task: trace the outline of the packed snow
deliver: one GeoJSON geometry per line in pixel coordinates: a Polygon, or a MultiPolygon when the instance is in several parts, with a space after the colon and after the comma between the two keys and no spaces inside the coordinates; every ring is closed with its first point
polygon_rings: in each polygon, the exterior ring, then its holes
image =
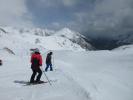
{"type": "MultiPolygon", "coordinates": [[[[108,50],[94,51],[86,51],[82,48],[74,49],[70,49],[70,42],[67,41],[65,46],[62,49],[60,45],[56,45],[56,42],[61,42],[63,39],[55,36],[50,36],[51,40],[47,39],[48,37],[35,36],[34,34],[12,34],[1,32],[0,41],[0,58],[4,64],[0,68],[0,99],[3,100],[133,100],[133,77],[132,79],[133,73],[133,45],[130,45],[109,51],[108,50]],[[46,54],[52,49],[53,53],[52,60],[54,71],[50,71],[46,72],[46,76],[47,75],[52,85],[48,83],[41,84],[35,85],[26,85],[30,78],[32,73],[30,66],[31,66],[30,61],[31,51],[29,51],[33,48],[39,48],[40,52],[43,57],[43,61],[42,70],[44,70],[45,66],[45,62],[46,54]],[[37,37],[40,41],[40,44],[38,40],[37,41],[37,37]],[[35,44],[35,39],[37,42],[35,44]]],[[[41,80],[48,81],[43,73],[41,80]]]]}
{"type": "MultiPolygon", "coordinates": [[[[48,83],[37,85],[31,86],[27,86],[26,87],[25,82],[29,81],[31,75],[30,62],[30,54],[21,56],[16,56],[3,51],[4,50],[0,51],[0,57],[3,61],[3,66],[0,67],[0,75],[1,73],[0,79],[1,77],[0,90],[1,94],[0,95],[1,100],[37,100],[35,99],[42,100],[97,100],[133,100],[133,77],[132,79],[133,73],[132,60],[133,54],[131,50],[126,49],[128,50],[100,51],[79,52],[65,51],[52,51],[54,52],[53,59],[53,63],[54,71],[52,72],[48,72],[46,73],[49,78],[51,81],[52,86],[51,87],[48,83]]],[[[44,63],[42,67],[43,70],[45,67],[45,58],[48,51],[43,50],[45,51],[41,51],[42,56],[43,54],[43,59],[44,63]]],[[[43,74],[41,80],[47,81],[45,76],[43,74]]],[[[133,47],[132,45],[132,49],[133,51],[133,47]]]]}
{"type": "Polygon", "coordinates": [[[70,29],[66,28],[62,29],[58,31],[56,31],[45,29],[36,28],[30,29],[25,29],[10,27],[3,27],[1,28],[0,26],[0,36],[2,40],[2,36],[4,38],[10,38],[10,40],[16,40],[14,39],[18,40],[23,41],[27,43],[35,44],[36,46],[36,44],[41,46],[47,49],[54,50],[60,50],[58,49],[63,50],[74,50],[79,51],[92,50],[95,48],[88,42],[90,41],[86,39],[85,36],[84,36],[77,32],[71,31],[70,29]],[[65,36],[63,35],[66,34],[65,36]]]}

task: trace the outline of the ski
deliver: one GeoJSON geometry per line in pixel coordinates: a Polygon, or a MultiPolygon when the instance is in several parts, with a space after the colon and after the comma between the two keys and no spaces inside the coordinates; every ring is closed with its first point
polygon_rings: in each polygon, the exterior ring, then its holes
{"type": "Polygon", "coordinates": [[[28,82],[24,85],[35,85],[47,83],[49,82],[45,81],[40,81],[42,82],[38,82],[32,83],[28,82]]]}
{"type": "Polygon", "coordinates": [[[57,82],[57,80],[48,80],[50,81],[45,81],[37,83],[33,83],[27,82],[23,85],[25,86],[36,85],[43,84],[51,82],[57,82]]]}

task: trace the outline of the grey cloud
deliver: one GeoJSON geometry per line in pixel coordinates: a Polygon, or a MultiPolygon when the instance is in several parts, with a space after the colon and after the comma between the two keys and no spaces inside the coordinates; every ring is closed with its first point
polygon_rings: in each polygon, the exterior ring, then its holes
{"type": "Polygon", "coordinates": [[[82,33],[82,32],[88,35],[97,35],[95,36],[105,35],[109,36],[113,34],[122,34],[133,31],[133,1],[131,0],[0,0],[0,14],[1,12],[0,20],[0,24],[18,25],[22,24],[24,26],[35,26],[46,27],[50,28],[59,29],[64,27],[68,27],[72,29],[76,30],[82,33]]]}
{"type": "MultiPolygon", "coordinates": [[[[66,11],[68,11],[69,16],[72,16],[73,19],[65,22],[65,20],[64,18],[64,22],[57,22],[61,25],[58,25],[59,28],[59,26],[61,27],[65,26],[81,32],[86,31],[88,31],[88,33],[98,35],[105,35],[125,33],[129,31],[129,30],[132,31],[133,25],[133,4],[132,6],[133,2],[132,0],[88,0],[86,3],[86,0],[53,0],[40,0],[46,3],[45,4],[45,5],[58,6],[58,9],[62,9],[61,5],[62,7],[63,5],[67,8],[62,8],[64,9],[70,9],[66,11]],[[82,7],[80,6],[81,4],[82,6],[82,7]]],[[[62,10],[61,13],[63,13],[62,10]]]]}
{"type": "Polygon", "coordinates": [[[83,23],[85,20],[83,19],[86,19],[87,23],[86,24],[82,24],[85,28],[86,26],[86,30],[88,30],[88,33],[98,35],[109,35],[109,36],[113,34],[121,34],[126,33],[130,31],[132,31],[133,25],[133,9],[132,4],[133,4],[132,0],[103,0],[100,2],[96,3],[94,9],[91,10],[91,12],[86,12],[86,16],[79,18],[84,20],[83,23]],[[87,18],[88,16],[88,19],[85,18],[87,18]]]}
{"type": "Polygon", "coordinates": [[[27,27],[31,27],[33,26],[32,19],[31,15],[30,14],[27,9],[26,5],[25,4],[25,0],[0,0],[0,15],[1,13],[0,18],[0,25],[7,25],[21,27],[21,26],[25,27],[29,26],[27,27]]]}
{"type": "MultiPolygon", "coordinates": [[[[63,5],[61,6],[71,7],[82,3],[83,2],[85,1],[77,0],[38,0],[38,2],[37,0],[38,4],[42,4],[46,6],[45,7],[59,6],[60,6],[63,5]]],[[[89,1],[90,1],[91,0],[89,0],[89,1]]]]}

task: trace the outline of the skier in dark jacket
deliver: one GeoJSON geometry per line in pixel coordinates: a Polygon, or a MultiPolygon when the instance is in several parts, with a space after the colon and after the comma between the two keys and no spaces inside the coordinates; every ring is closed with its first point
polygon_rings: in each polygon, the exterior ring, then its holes
{"type": "Polygon", "coordinates": [[[2,64],[2,60],[0,60],[0,67],[2,64]]]}
{"type": "Polygon", "coordinates": [[[51,52],[47,54],[46,61],[46,67],[45,69],[46,73],[48,69],[50,66],[50,71],[53,71],[51,59],[52,59],[52,54],[54,53],[51,52]]]}
{"type": "Polygon", "coordinates": [[[31,60],[31,68],[33,72],[30,80],[30,83],[41,82],[40,79],[42,75],[42,72],[40,68],[42,65],[42,56],[41,56],[39,51],[37,48],[33,54],[32,53],[31,60]],[[35,77],[38,72],[38,75],[35,81],[34,79],[35,77]]]}

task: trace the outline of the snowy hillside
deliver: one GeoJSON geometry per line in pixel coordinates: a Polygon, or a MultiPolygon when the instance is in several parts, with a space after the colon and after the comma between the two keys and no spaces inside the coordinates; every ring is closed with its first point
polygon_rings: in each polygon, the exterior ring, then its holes
{"type": "MultiPolygon", "coordinates": [[[[0,80],[1,78],[0,87],[0,99],[3,100],[133,100],[133,77],[132,79],[133,73],[133,61],[132,63],[133,55],[133,45],[128,48],[123,50],[106,51],[90,51],[86,52],[86,51],[82,52],[62,51],[52,51],[54,52],[53,59],[53,64],[54,70],[53,72],[49,72],[49,71],[46,73],[49,78],[51,81],[52,86],[51,86],[47,83],[43,84],[30,86],[26,86],[25,82],[29,81],[31,75],[30,62],[30,52],[25,55],[24,56],[25,49],[23,50],[22,55],[14,55],[4,51],[5,50],[0,50],[0,57],[3,61],[3,66],[0,66],[0,80]]],[[[41,52],[43,56],[43,61],[45,61],[46,55],[46,49],[45,52],[41,50],[41,52]]],[[[43,74],[41,80],[47,81],[44,75],[43,74]]],[[[20,52],[18,48],[14,48],[14,51],[19,52],[20,52]]],[[[10,43],[8,43],[10,48],[13,48],[10,43]]],[[[43,68],[44,70],[45,63],[43,63],[43,68]]],[[[27,45],[27,43],[22,45],[20,45],[24,47],[23,45],[27,45]]],[[[28,44],[28,46],[33,46],[29,44],[28,44]]]]}
{"type": "MultiPolygon", "coordinates": [[[[69,29],[62,31],[57,32],[45,29],[44,30],[42,29],[36,28],[38,29],[21,29],[10,27],[2,27],[0,31],[1,38],[0,43],[3,43],[3,41],[6,48],[9,44],[8,43],[6,47],[6,44],[8,42],[12,45],[11,43],[14,43],[18,45],[29,44],[41,46],[43,48],[51,50],[71,50],[78,51],[91,50],[95,49],[86,41],[85,42],[85,37],[84,37],[81,35],[73,32],[69,29]],[[61,35],[58,34],[60,33],[65,35],[65,37],[64,37],[61,35]],[[5,32],[6,34],[6,35],[4,34],[5,32]],[[68,38],[69,37],[71,38],[68,38]],[[7,42],[6,41],[7,39],[7,42]]],[[[5,48],[1,46],[0,49],[5,48]]]]}
{"type": "MultiPolygon", "coordinates": [[[[133,77],[132,79],[133,73],[133,46],[129,45],[120,47],[112,51],[103,50],[99,51],[87,51],[77,43],[77,41],[81,42],[86,43],[86,41],[81,39],[85,38],[85,37],[66,28],[54,33],[47,35],[34,34],[34,32],[24,31],[19,31],[15,28],[8,27],[6,28],[0,28],[0,58],[3,62],[3,64],[0,68],[0,80],[1,78],[0,87],[0,99],[3,100],[133,100],[133,77]],[[45,65],[46,54],[51,50],[53,51],[53,61],[52,59],[54,71],[46,73],[49,78],[51,82],[52,86],[51,87],[48,83],[30,86],[25,85],[29,80],[32,73],[30,66],[30,59],[31,53],[30,48],[39,48],[41,53],[43,57],[43,64],[42,68],[44,71],[45,65]]],[[[45,76],[43,74],[41,80],[47,81],[45,76]]]]}
{"type": "Polygon", "coordinates": [[[124,50],[133,50],[133,45],[131,44],[132,45],[127,45],[121,46],[117,48],[113,49],[114,50],[119,50],[117,51],[124,50]]]}
{"type": "Polygon", "coordinates": [[[117,41],[117,43],[118,45],[131,44],[133,43],[133,33],[128,33],[126,34],[122,34],[114,37],[117,41]]]}
{"type": "Polygon", "coordinates": [[[7,26],[5,27],[1,27],[0,29],[1,29],[10,34],[29,34],[41,36],[47,36],[51,35],[55,33],[55,31],[46,29],[34,28],[19,28],[7,26]]]}
{"type": "Polygon", "coordinates": [[[0,36],[4,35],[5,33],[6,35],[6,31],[4,29],[0,28],[0,36]]]}
{"type": "Polygon", "coordinates": [[[63,28],[63,29],[55,33],[56,37],[57,36],[63,37],[68,39],[74,43],[78,44],[83,48],[89,50],[93,50],[94,49],[91,45],[90,43],[89,45],[90,40],[89,40],[84,36],[77,32],[71,30],[67,28],[63,28]]]}

